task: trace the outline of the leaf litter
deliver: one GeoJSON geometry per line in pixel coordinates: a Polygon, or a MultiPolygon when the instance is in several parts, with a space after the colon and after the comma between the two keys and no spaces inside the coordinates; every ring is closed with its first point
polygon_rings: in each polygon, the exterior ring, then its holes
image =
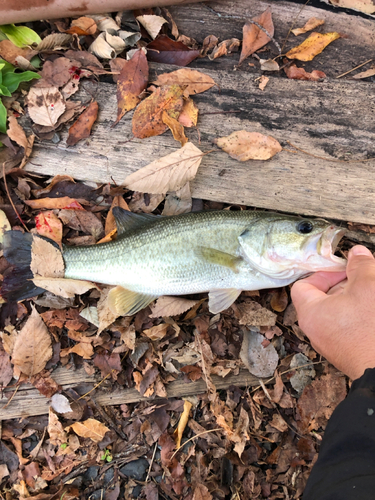
{"type": "MultiPolygon", "coordinates": [[[[73,471],[81,470],[82,492],[102,491],[102,479],[88,479],[96,471],[120,469],[122,486],[130,496],[138,485],[122,469],[131,465],[143,481],[148,473],[158,481],[140,485],[146,498],[181,495],[187,498],[222,498],[217,491],[229,495],[234,487],[248,498],[285,498],[291,487],[288,476],[298,470],[295,486],[301,493],[328,418],[346,392],[345,379],[324,362],[320,362],[297,325],[287,290],[244,293],[230,311],[211,317],[205,298],[161,297],[147,309],[130,318],[112,317],[105,300],[110,288],[51,277],[60,268],[51,257],[52,245],[43,250],[44,259],[35,260],[35,283],[50,290],[38,298],[18,304],[16,313],[6,303],[2,310],[1,383],[10,398],[15,380],[32,382],[40,393],[48,396],[57,414],[51,409],[48,417],[28,417],[16,425],[12,420],[4,422],[0,453],[5,469],[0,471],[2,484],[13,485],[13,495],[76,498],[81,492],[68,481],[63,487],[55,485],[73,471]],[[216,389],[217,378],[239,373],[246,366],[257,376],[273,377],[270,386],[244,389],[231,385],[221,400],[216,389]],[[92,383],[63,390],[53,379],[56,364],[92,375],[99,370],[99,387],[92,383]],[[101,392],[136,387],[141,395],[160,398],[103,408],[94,400],[101,392]],[[167,398],[168,387],[178,376],[187,384],[203,380],[209,388],[208,394],[196,395],[184,402],[179,398],[167,398]],[[14,474],[23,461],[27,463],[19,477],[14,474]],[[297,429],[304,436],[290,435],[290,428],[297,429]],[[258,465],[264,463],[270,468],[265,471],[258,465]],[[177,442],[171,437],[175,428],[177,442]]],[[[33,86],[27,102],[39,138],[52,137],[65,123],[73,121],[87,106],[69,99],[78,89],[82,78],[111,73],[117,80],[117,122],[135,107],[132,124],[139,137],[145,138],[165,132],[169,125],[178,140],[191,140],[181,127],[197,127],[199,111],[191,96],[210,89],[217,83],[201,71],[186,68],[159,75],[149,83],[147,59],[184,66],[199,56],[214,60],[240,50],[241,41],[235,38],[221,41],[212,34],[206,38],[201,49],[192,38],[180,35],[171,15],[157,9],[130,16],[88,16],[71,21],[57,21],[63,32],[48,34],[36,48],[47,57],[43,65],[42,80],[33,86]],[[104,64],[88,50],[76,50],[75,35],[91,37],[105,48],[104,64]],[[148,35],[140,33],[135,17],[150,21],[148,35]],[[147,49],[135,50],[131,59],[125,59],[131,51],[145,45],[147,49]],[[166,35],[169,22],[174,40],[166,35]],[[114,57],[109,71],[106,61],[114,57]],[[141,73],[128,71],[134,65],[141,73]],[[51,58],[47,51],[57,51],[51,58]]],[[[105,234],[116,237],[114,223],[106,211],[117,204],[138,211],[171,214],[192,210],[189,182],[194,180],[204,153],[189,141],[178,150],[153,162],[124,180],[127,188],[103,186],[86,191],[71,179],[57,176],[52,182],[25,177],[24,186],[9,175],[10,188],[24,194],[21,202],[28,227],[58,242],[97,242],[105,234]]],[[[232,137],[218,139],[228,153],[241,160],[254,157],[265,160],[282,149],[274,138],[247,135],[253,132],[239,131],[232,137]]],[[[240,62],[273,41],[274,31],[270,10],[245,23],[240,62]]],[[[21,169],[32,151],[33,137],[26,137],[14,116],[9,117],[9,136],[25,155],[21,169]]],[[[313,39],[287,54],[314,58],[326,45],[327,37],[313,39]]],[[[309,72],[292,64],[284,68],[288,78],[325,78],[318,72],[309,72]]],[[[261,71],[280,71],[277,62],[270,58],[260,60],[261,71]]],[[[201,202],[204,209],[218,208],[213,202],[201,202]]],[[[105,494],[120,497],[116,487],[105,494]]],[[[84,48],[89,49],[88,41],[80,38],[84,48]]],[[[316,29],[312,22],[302,29],[316,29]]]]}

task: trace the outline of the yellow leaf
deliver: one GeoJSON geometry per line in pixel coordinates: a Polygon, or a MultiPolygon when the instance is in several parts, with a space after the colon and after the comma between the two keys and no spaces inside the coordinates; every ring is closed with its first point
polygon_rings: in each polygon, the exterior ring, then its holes
{"type": "Polygon", "coordinates": [[[93,418],[89,418],[83,422],[76,422],[70,426],[76,434],[80,436],[85,438],[89,438],[97,443],[103,440],[104,436],[109,429],[105,425],[93,418]]]}
{"type": "Polygon", "coordinates": [[[332,42],[337,39],[341,36],[338,32],[334,32],[323,34],[313,32],[303,43],[296,47],[290,50],[286,55],[289,59],[296,59],[302,61],[309,61],[313,60],[315,56],[319,54],[332,42]]]}
{"type": "Polygon", "coordinates": [[[189,418],[190,408],[191,410],[192,405],[189,401],[185,400],[184,403],[184,408],[179,421],[177,429],[174,432],[174,437],[176,444],[176,448],[178,449],[180,447],[181,443],[182,436],[188,422],[189,418]]]}
{"type": "Polygon", "coordinates": [[[162,116],[162,120],[170,129],[172,133],[175,140],[180,142],[182,147],[189,141],[185,135],[185,134],[183,125],[177,120],[169,115],[166,111],[163,111],[162,116]]]}
{"type": "Polygon", "coordinates": [[[246,161],[250,159],[257,160],[267,160],[282,150],[282,148],[278,141],[271,137],[255,132],[248,132],[244,130],[234,132],[228,136],[216,139],[216,144],[231,156],[239,161],[246,161]]]}

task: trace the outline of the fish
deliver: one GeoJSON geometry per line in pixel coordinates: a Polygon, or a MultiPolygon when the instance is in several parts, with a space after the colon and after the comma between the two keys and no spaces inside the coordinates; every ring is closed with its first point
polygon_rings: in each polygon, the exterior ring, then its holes
{"type": "MultiPolygon", "coordinates": [[[[346,229],[338,227],[323,219],[310,219],[264,211],[232,211],[228,210],[195,212],[166,217],[147,214],[136,214],[116,206],[113,211],[117,227],[117,240],[90,246],[63,246],[62,255],[65,267],[64,277],[115,286],[109,292],[108,298],[110,309],[119,316],[132,316],[162,295],[184,295],[208,292],[209,312],[216,314],[230,307],[244,290],[257,290],[285,286],[316,271],[326,271],[337,272],[345,270],[346,260],[333,254],[346,229]]],[[[14,267],[13,273],[5,278],[1,291],[2,297],[9,301],[22,300],[45,291],[32,283],[33,274],[30,269],[32,240],[38,236],[12,230],[4,234],[4,255],[14,267]]]]}

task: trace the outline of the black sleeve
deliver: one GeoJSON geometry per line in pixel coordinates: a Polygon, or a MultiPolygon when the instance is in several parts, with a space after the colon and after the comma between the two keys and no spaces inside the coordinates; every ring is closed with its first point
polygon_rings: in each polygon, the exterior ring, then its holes
{"type": "Polygon", "coordinates": [[[328,423],[325,432],[318,459],[312,470],[305,489],[303,500],[375,500],[375,369],[366,369],[363,376],[353,382],[347,398],[338,405],[328,423]]]}

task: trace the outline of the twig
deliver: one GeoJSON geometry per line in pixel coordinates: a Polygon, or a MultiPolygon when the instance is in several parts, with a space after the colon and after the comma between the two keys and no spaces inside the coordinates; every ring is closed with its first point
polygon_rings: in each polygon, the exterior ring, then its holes
{"type": "Polygon", "coordinates": [[[158,444],[156,441],[153,453],[150,464],[145,481],[147,484],[149,477],[151,471],[155,456],[158,444]]]}
{"type": "Polygon", "coordinates": [[[370,59],[363,63],[348,71],[336,77],[336,79],[340,78],[354,71],[367,64],[368,63],[373,61],[373,59],[370,59]]]}
{"type": "Polygon", "coordinates": [[[3,410],[8,407],[8,406],[11,402],[16,394],[21,384],[19,383],[18,383],[15,390],[12,395],[8,401],[1,409],[2,410],[3,410]]]}
{"type": "Polygon", "coordinates": [[[113,370],[109,373],[98,383],[89,391],[77,399],[76,401],[78,401],[89,395],[92,392],[98,387],[111,375],[114,370],[113,370]]]}
{"type": "MultiPolygon", "coordinates": [[[[306,151],[296,146],[289,141],[286,141],[288,144],[297,150],[303,153],[312,157],[326,161],[341,163],[351,163],[366,162],[375,160],[375,158],[362,159],[352,160],[343,160],[328,158],[313,154],[306,151]]],[[[285,149],[285,151],[289,152],[291,151],[289,151],[285,149]]]]}
{"type": "Polygon", "coordinates": [[[203,431],[193,436],[183,443],[173,454],[170,459],[171,460],[172,460],[179,450],[184,447],[187,443],[196,438],[201,436],[202,435],[213,432],[218,431],[223,431],[223,429],[221,428],[215,428],[215,429],[203,431]]]}
{"type": "Polygon", "coordinates": [[[3,177],[6,191],[11,205],[17,217],[27,232],[29,232],[28,228],[26,226],[23,221],[14,204],[10,195],[6,179],[5,166],[5,162],[3,162],[3,177]]]}

